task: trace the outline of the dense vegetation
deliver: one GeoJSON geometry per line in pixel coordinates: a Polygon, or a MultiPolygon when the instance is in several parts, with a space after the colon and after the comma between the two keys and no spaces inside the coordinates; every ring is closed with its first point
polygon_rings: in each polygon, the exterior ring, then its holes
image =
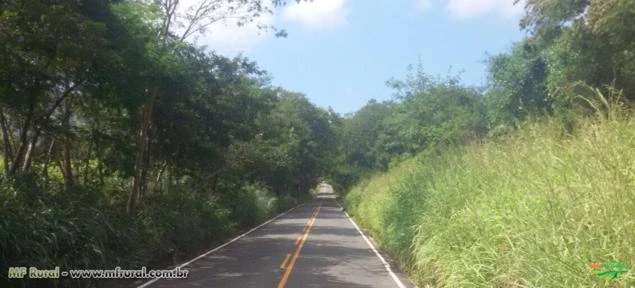
{"type": "MultiPolygon", "coordinates": [[[[187,42],[189,38],[217,21],[230,18],[242,24],[255,21],[283,1],[253,0],[204,2],[184,15],[175,12],[179,1],[73,0],[5,0],[0,2],[0,122],[2,141],[0,172],[0,271],[12,266],[102,268],[168,265],[236,234],[309,197],[309,189],[326,178],[342,193],[348,210],[421,286],[481,287],[536,286],[549,287],[603,285],[587,265],[593,261],[634,263],[635,215],[635,125],[629,105],[635,98],[635,25],[635,1],[626,0],[526,0],[526,14],[519,24],[529,35],[506,53],[489,57],[487,87],[466,87],[455,74],[446,77],[426,75],[422,66],[411,67],[408,79],[388,82],[396,90],[393,101],[372,101],[352,115],[343,116],[314,106],[301,94],[270,86],[267,73],[247,58],[228,58],[187,42]]],[[[87,287],[104,283],[79,282],[9,281],[3,272],[0,286],[87,287]]],[[[259,24],[262,29],[284,37],[285,31],[259,24]]],[[[619,283],[633,282],[635,276],[629,271],[619,283]]]]}
{"type": "MultiPolygon", "coordinates": [[[[439,154],[421,154],[398,165],[385,174],[379,175],[356,186],[346,197],[346,206],[358,221],[373,234],[382,247],[393,255],[421,287],[431,283],[434,287],[602,287],[605,281],[594,274],[589,262],[618,262],[633,263],[635,231],[634,179],[635,123],[631,118],[597,123],[586,121],[575,124],[576,133],[563,133],[562,123],[553,119],[524,124],[518,132],[492,140],[439,154]]],[[[632,283],[635,279],[631,273],[621,277],[621,283],[632,283]]]]}
{"type": "MultiPolygon", "coordinates": [[[[635,226],[634,119],[630,105],[635,98],[635,26],[623,24],[635,22],[635,2],[626,0],[580,1],[529,0],[520,26],[530,35],[507,53],[488,58],[488,86],[482,88],[466,87],[455,77],[431,77],[418,68],[404,81],[392,81],[397,92],[394,100],[381,103],[373,101],[344,121],[339,132],[340,162],[335,175],[342,188],[353,187],[344,199],[348,210],[400,264],[420,286],[449,287],[602,287],[609,281],[596,276],[589,262],[622,262],[633,268],[635,253],[633,246],[635,226]]],[[[617,279],[617,285],[627,287],[635,282],[635,275],[631,272],[617,279]]]]}
{"type": "MultiPolygon", "coordinates": [[[[0,199],[0,286],[7,287],[7,266],[111,268],[118,266],[167,265],[215,244],[288,208],[305,198],[326,170],[335,146],[332,125],[333,113],[316,107],[302,95],[271,86],[265,73],[247,59],[220,56],[184,41],[192,32],[227,16],[213,6],[191,17],[179,18],[172,11],[176,1],[163,1],[164,7],[139,1],[35,1],[9,0],[0,2],[0,121],[2,132],[0,199]],[[189,20],[191,28],[169,26],[189,20]]],[[[257,13],[268,13],[260,1],[235,1],[237,13],[229,15],[242,21],[257,21],[257,13]]],[[[9,286],[86,286],[94,284],[86,280],[80,283],[52,283],[26,280],[9,286]]]]}

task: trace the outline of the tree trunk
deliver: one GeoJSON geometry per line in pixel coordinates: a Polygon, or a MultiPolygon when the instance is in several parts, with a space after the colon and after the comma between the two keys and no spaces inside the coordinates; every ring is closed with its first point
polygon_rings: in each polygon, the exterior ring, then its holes
{"type": "Polygon", "coordinates": [[[29,106],[29,110],[23,126],[20,132],[19,146],[14,156],[11,166],[9,170],[8,175],[13,175],[17,172],[20,167],[20,165],[23,161],[26,151],[28,143],[28,132],[31,127],[31,122],[33,121],[34,113],[35,106],[34,99],[31,99],[31,102],[29,106]]]}
{"type": "Polygon", "coordinates": [[[3,142],[4,148],[4,155],[3,159],[4,163],[4,171],[5,175],[9,175],[10,164],[9,159],[14,157],[13,156],[12,144],[10,140],[10,133],[5,115],[4,114],[4,107],[0,111],[0,125],[2,129],[3,142]]]}
{"type": "Polygon", "coordinates": [[[37,128],[35,134],[28,145],[28,147],[25,154],[23,164],[20,171],[23,173],[29,171],[32,162],[34,150],[37,143],[41,134],[41,129],[37,128]]]}
{"type": "Polygon", "coordinates": [[[75,89],[85,82],[83,80],[72,84],[68,83],[66,90],[63,91],[60,96],[49,108],[44,116],[40,118],[36,118],[35,111],[37,96],[32,94],[28,95],[29,99],[29,108],[22,128],[20,132],[19,146],[16,150],[11,166],[7,174],[8,176],[15,175],[15,173],[19,171],[24,172],[29,169],[32,161],[32,156],[39,137],[41,133],[41,125],[50,119],[54,112],[63,101],[67,99],[75,89]],[[32,126],[33,126],[34,135],[30,142],[28,139],[28,133],[32,126]]]}
{"type": "Polygon", "coordinates": [[[83,179],[84,177],[84,185],[87,185],[88,183],[89,174],[90,170],[90,162],[92,151],[94,139],[93,133],[91,131],[91,136],[89,140],[89,144],[85,161],[84,172],[83,179]]]}
{"type": "Polygon", "coordinates": [[[56,141],[54,137],[51,141],[47,154],[43,169],[44,177],[44,191],[47,191],[48,189],[50,179],[49,178],[48,168],[52,159],[52,154],[54,146],[56,141]]]}
{"type": "Polygon", "coordinates": [[[73,178],[72,162],[72,157],[71,130],[70,121],[71,111],[70,102],[66,101],[65,109],[64,114],[63,125],[65,132],[63,148],[64,180],[65,189],[68,193],[72,187],[74,183],[73,178]]]}
{"type": "Polygon", "coordinates": [[[162,192],[163,182],[163,176],[167,168],[167,161],[164,161],[161,166],[157,174],[156,180],[156,184],[155,189],[154,188],[155,193],[159,194],[162,192]]]}
{"type": "Polygon", "coordinates": [[[129,215],[134,214],[136,208],[146,190],[146,181],[148,166],[150,160],[149,149],[151,139],[149,134],[151,129],[153,109],[154,105],[156,92],[153,91],[146,102],[144,103],[140,113],[139,127],[137,137],[137,150],[135,164],[134,179],[133,186],[128,198],[126,211],[129,215]]]}
{"type": "Polygon", "coordinates": [[[97,163],[97,170],[99,181],[100,188],[101,186],[102,188],[105,184],[105,180],[103,160],[101,153],[101,148],[99,142],[101,141],[96,141],[96,150],[98,162],[97,163]]]}

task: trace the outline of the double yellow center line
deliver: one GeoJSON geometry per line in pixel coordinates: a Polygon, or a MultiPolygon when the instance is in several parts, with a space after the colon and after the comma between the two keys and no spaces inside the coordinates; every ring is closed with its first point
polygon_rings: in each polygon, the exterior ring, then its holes
{"type": "Polygon", "coordinates": [[[314,209],[312,215],[304,229],[303,234],[296,239],[296,251],[292,254],[287,254],[280,267],[281,269],[285,269],[285,272],[278,285],[278,288],[284,288],[286,285],[290,275],[296,262],[307,239],[311,229],[315,222],[319,213],[321,202],[320,205],[314,209]]]}

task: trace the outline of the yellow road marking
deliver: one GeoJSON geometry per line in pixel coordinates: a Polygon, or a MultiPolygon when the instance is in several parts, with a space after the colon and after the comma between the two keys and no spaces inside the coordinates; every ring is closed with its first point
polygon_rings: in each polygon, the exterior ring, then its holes
{"type": "Polygon", "coordinates": [[[290,252],[289,254],[287,254],[280,266],[280,269],[285,269],[288,262],[291,256],[290,252]]]}
{"type": "Polygon", "coordinates": [[[299,235],[296,240],[295,243],[296,247],[297,246],[302,238],[302,237],[303,236],[299,235]]]}
{"type": "Polygon", "coordinates": [[[309,228],[310,224],[312,220],[312,219],[316,217],[316,213],[314,211],[312,215],[309,219],[303,230],[303,233],[307,233],[306,232],[309,228]]]}
{"type": "Polygon", "coordinates": [[[290,261],[287,266],[284,274],[279,283],[278,288],[284,288],[293,269],[294,265],[297,260],[302,249],[308,237],[310,231],[317,218],[319,213],[320,207],[319,205],[310,219],[308,224],[302,237],[290,261]]]}

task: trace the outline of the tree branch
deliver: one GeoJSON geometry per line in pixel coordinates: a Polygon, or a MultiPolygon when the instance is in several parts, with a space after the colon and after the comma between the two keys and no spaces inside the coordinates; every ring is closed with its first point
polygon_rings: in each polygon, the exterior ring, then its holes
{"type": "Polygon", "coordinates": [[[57,108],[73,90],[85,82],[86,81],[82,80],[68,87],[62,94],[53,104],[49,109],[46,114],[43,120],[45,120],[49,119],[57,108]]]}

